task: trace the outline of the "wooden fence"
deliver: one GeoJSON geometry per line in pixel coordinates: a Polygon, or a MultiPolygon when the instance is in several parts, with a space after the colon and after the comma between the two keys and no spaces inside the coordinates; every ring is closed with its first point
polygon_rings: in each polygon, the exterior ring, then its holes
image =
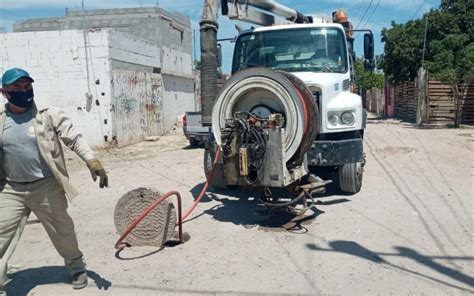
{"type": "MultiPolygon", "coordinates": [[[[455,123],[456,113],[456,104],[451,86],[434,80],[429,80],[427,84],[426,111],[426,117],[423,123],[438,125],[451,125],[455,123]]],[[[410,122],[417,122],[417,112],[419,96],[419,87],[416,80],[413,82],[407,82],[393,87],[395,108],[394,117],[410,122]]],[[[460,109],[461,123],[466,124],[474,124],[474,80],[463,85],[459,91],[461,99],[460,102],[460,109]]]]}
{"type": "Polygon", "coordinates": [[[460,89],[460,93],[463,94],[463,98],[461,106],[462,110],[461,123],[466,124],[470,124],[470,125],[474,124],[474,81],[469,82],[471,83],[467,83],[460,89]]]}
{"type": "Polygon", "coordinates": [[[414,82],[407,82],[400,85],[395,86],[395,117],[410,122],[416,122],[416,116],[417,96],[417,92],[415,92],[415,86],[414,82]]]}

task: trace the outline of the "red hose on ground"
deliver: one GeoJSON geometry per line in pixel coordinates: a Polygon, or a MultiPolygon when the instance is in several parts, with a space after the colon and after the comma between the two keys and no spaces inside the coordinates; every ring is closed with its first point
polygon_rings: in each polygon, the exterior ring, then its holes
{"type": "Polygon", "coordinates": [[[214,158],[212,167],[208,177],[200,193],[195,201],[192,205],[186,212],[184,215],[181,215],[181,198],[180,194],[176,191],[171,191],[164,194],[158,199],[151,204],[131,223],[119,238],[115,244],[115,248],[120,250],[128,246],[124,241],[123,241],[136,226],[157,206],[172,195],[176,195],[178,202],[178,219],[177,224],[179,228],[179,239],[182,243],[182,224],[183,222],[197,206],[200,201],[204,195],[209,185],[210,181],[213,177],[216,165],[220,157],[221,153],[220,146],[217,146],[216,153],[214,158]]]}

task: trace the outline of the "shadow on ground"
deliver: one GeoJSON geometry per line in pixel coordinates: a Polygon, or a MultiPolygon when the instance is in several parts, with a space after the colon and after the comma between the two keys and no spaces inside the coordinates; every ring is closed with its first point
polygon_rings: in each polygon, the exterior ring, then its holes
{"type": "Polygon", "coordinates": [[[466,274],[454,268],[446,266],[435,261],[437,260],[460,261],[474,261],[474,257],[460,256],[462,257],[448,256],[426,256],[411,248],[399,246],[394,247],[397,252],[392,253],[380,252],[374,252],[353,241],[337,240],[329,242],[329,248],[322,248],[313,243],[306,244],[306,247],[311,250],[323,252],[338,252],[358,257],[372,262],[378,264],[384,264],[388,266],[426,279],[463,291],[473,293],[474,290],[466,288],[420,272],[406,267],[402,265],[398,265],[391,263],[382,257],[401,257],[408,258],[419,264],[432,269],[440,274],[450,278],[455,281],[468,286],[474,289],[474,277],[466,274]]]}
{"type": "MultiPolygon", "coordinates": [[[[324,212],[316,208],[317,201],[304,215],[299,216],[284,210],[273,210],[271,211],[259,202],[259,197],[262,191],[236,188],[228,190],[218,190],[210,189],[202,199],[202,203],[213,201],[218,202],[218,204],[191,219],[193,220],[205,214],[210,215],[214,219],[221,222],[228,222],[248,228],[257,228],[266,231],[273,231],[284,230],[294,232],[307,232],[307,228],[303,226],[314,221],[316,217],[324,213],[324,212]]],[[[196,200],[204,184],[199,184],[190,191],[196,200]]],[[[333,203],[339,203],[340,201],[333,201],[333,203]]],[[[344,202],[349,200],[343,199],[344,202]]]]}
{"type": "MultiPolygon", "coordinates": [[[[24,296],[28,295],[31,290],[38,286],[63,283],[66,284],[71,284],[71,277],[67,269],[63,266],[48,266],[36,268],[26,269],[12,274],[11,281],[6,286],[7,295],[24,296]]],[[[112,283],[93,271],[89,270],[87,272],[89,280],[89,287],[95,285],[100,290],[108,290],[112,285],[112,283]]],[[[71,285],[71,295],[73,291],[71,285]]]]}

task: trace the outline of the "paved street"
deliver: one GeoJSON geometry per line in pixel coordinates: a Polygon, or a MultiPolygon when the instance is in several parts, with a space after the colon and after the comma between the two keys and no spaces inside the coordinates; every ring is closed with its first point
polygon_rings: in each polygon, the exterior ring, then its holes
{"type": "Polygon", "coordinates": [[[192,237],[184,244],[159,250],[151,247],[139,247],[127,249],[117,255],[113,246],[118,237],[113,222],[113,210],[118,199],[128,191],[140,186],[151,187],[164,192],[176,190],[182,194],[186,210],[203,186],[202,149],[191,149],[180,132],[176,131],[155,142],[147,142],[119,149],[98,152],[109,172],[111,188],[101,190],[91,182],[89,171],[74,158],[69,159],[72,181],[82,194],[70,206],[81,246],[88,263],[90,283],[86,290],[72,291],[67,273],[40,224],[32,223],[28,225],[11,263],[18,268],[7,290],[11,295],[273,295],[299,294],[386,295],[392,294],[457,295],[474,293],[474,247],[473,243],[474,189],[474,129],[418,129],[409,124],[393,120],[369,120],[364,142],[367,158],[362,191],[354,196],[335,195],[330,192],[318,200],[315,210],[299,223],[291,223],[289,216],[284,214],[270,216],[254,203],[255,193],[238,191],[211,193],[203,199],[183,228],[192,237]]]}

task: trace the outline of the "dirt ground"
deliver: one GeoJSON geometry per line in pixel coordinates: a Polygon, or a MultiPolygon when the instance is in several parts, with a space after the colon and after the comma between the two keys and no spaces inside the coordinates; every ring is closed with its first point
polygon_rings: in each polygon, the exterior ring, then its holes
{"type": "Polygon", "coordinates": [[[284,214],[270,215],[255,204],[255,193],[238,191],[209,193],[198,206],[183,229],[192,237],[185,244],[160,249],[153,247],[133,247],[116,254],[113,246],[118,237],[113,220],[114,207],[120,197],[127,192],[141,186],[154,188],[162,192],[177,190],[183,197],[185,210],[193,202],[203,184],[202,149],[191,149],[179,129],[155,142],[145,142],[124,148],[98,152],[109,173],[110,187],[102,191],[92,182],[88,170],[73,157],[69,159],[71,179],[81,194],[69,208],[75,222],[81,248],[87,259],[90,284],[86,289],[77,291],[71,289],[69,276],[40,224],[33,222],[27,226],[11,263],[16,269],[7,288],[9,295],[296,295],[340,294],[345,295],[458,295],[474,293],[474,231],[473,227],[474,205],[473,170],[474,129],[421,129],[393,120],[369,120],[364,143],[367,157],[362,192],[352,196],[335,195],[330,192],[318,200],[316,207],[303,222],[288,230],[281,227],[292,218],[284,214]]]}

